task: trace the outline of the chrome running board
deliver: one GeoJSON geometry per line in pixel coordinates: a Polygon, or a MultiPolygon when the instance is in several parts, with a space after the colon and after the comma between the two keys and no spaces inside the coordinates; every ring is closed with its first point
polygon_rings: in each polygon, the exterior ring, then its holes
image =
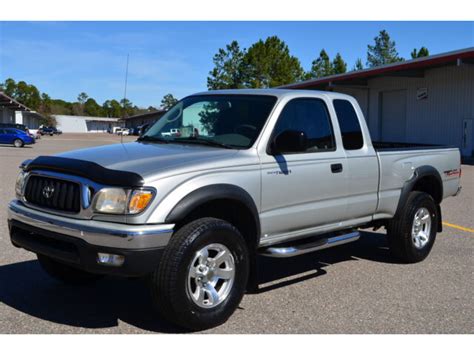
{"type": "Polygon", "coordinates": [[[308,239],[304,242],[300,242],[299,244],[289,245],[286,242],[286,245],[272,246],[264,248],[259,251],[260,254],[271,257],[284,258],[291,257],[324,249],[352,242],[357,240],[360,238],[360,234],[357,230],[346,234],[336,235],[331,237],[314,239],[308,241],[308,239]]]}

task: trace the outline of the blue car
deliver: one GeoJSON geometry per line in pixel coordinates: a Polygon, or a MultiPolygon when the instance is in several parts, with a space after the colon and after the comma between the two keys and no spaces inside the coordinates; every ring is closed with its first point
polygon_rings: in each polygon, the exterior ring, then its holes
{"type": "Polygon", "coordinates": [[[27,134],[27,133],[21,130],[13,128],[0,128],[0,144],[11,144],[18,148],[23,147],[24,145],[35,144],[35,139],[27,134]]]}

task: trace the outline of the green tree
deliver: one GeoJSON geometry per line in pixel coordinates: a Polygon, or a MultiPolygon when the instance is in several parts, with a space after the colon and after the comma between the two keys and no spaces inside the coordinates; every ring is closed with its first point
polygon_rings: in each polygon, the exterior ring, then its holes
{"type": "Polygon", "coordinates": [[[89,97],[85,92],[81,92],[78,96],[77,98],[78,102],[82,105],[84,105],[86,101],[89,97]]]}
{"type": "Polygon", "coordinates": [[[167,94],[166,94],[161,101],[161,109],[166,110],[168,110],[178,102],[178,98],[177,100],[171,93],[167,94]]]}
{"type": "Polygon", "coordinates": [[[362,61],[360,58],[358,58],[355,63],[354,67],[353,67],[352,71],[358,71],[364,69],[362,61]]]}
{"type": "Polygon", "coordinates": [[[87,116],[99,117],[103,115],[103,111],[101,106],[92,98],[89,98],[85,101],[84,106],[84,114],[87,116]]]}
{"type": "Polygon", "coordinates": [[[41,102],[40,109],[39,109],[42,114],[51,114],[52,112],[52,101],[50,97],[50,96],[45,93],[42,93],[41,96],[41,102]]]}
{"type": "Polygon", "coordinates": [[[312,64],[311,69],[306,75],[306,79],[325,77],[333,74],[333,66],[327,53],[323,48],[320,52],[319,57],[313,60],[312,64]]]}
{"type": "Polygon", "coordinates": [[[378,36],[374,38],[375,45],[368,45],[367,58],[367,66],[372,67],[403,61],[404,59],[400,57],[396,49],[396,45],[395,41],[391,40],[389,35],[386,30],[380,31],[378,36]]]}
{"type": "Polygon", "coordinates": [[[9,78],[5,80],[5,81],[2,85],[2,89],[7,96],[13,97],[15,96],[16,88],[17,86],[15,80],[11,79],[13,78],[9,78]]]}
{"type": "Polygon", "coordinates": [[[33,85],[29,85],[24,81],[19,81],[16,86],[16,89],[12,97],[17,100],[26,106],[34,110],[39,110],[41,103],[41,98],[39,90],[33,85]]]}
{"type": "Polygon", "coordinates": [[[415,47],[411,53],[411,58],[414,59],[422,57],[429,56],[429,51],[426,47],[422,46],[419,50],[418,52],[416,48],[415,47]]]}
{"type": "Polygon", "coordinates": [[[108,100],[104,102],[102,106],[103,110],[103,112],[107,117],[120,118],[122,115],[122,108],[119,102],[118,101],[113,99],[114,100],[108,100]]]}
{"type": "Polygon", "coordinates": [[[280,39],[277,36],[267,37],[266,41],[260,40],[252,45],[244,56],[243,63],[243,71],[245,79],[245,86],[253,88],[265,88],[278,86],[295,82],[301,80],[305,74],[298,59],[291,55],[288,47],[285,42],[280,39]]]}
{"type": "Polygon", "coordinates": [[[129,99],[123,98],[125,99],[120,100],[121,112],[120,118],[121,117],[126,117],[133,116],[135,112],[135,109],[132,103],[129,99]]]}
{"type": "Polygon", "coordinates": [[[213,58],[214,68],[209,73],[207,80],[207,85],[210,90],[242,88],[244,86],[245,76],[245,71],[243,61],[246,51],[240,49],[238,42],[234,40],[230,44],[226,45],[225,49],[220,48],[213,58]]]}
{"type": "Polygon", "coordinates": [[[347,63],[345,62],[340,54],[341,53],[337,53],[332,63],[332,73],[335,74],[339,74],[346,73],[347,69],[347,63]]]}

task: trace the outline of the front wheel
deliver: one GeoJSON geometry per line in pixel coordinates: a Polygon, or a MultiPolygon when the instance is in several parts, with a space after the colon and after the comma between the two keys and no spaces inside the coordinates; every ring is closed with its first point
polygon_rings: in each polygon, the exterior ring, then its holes
{"type": "Polygon", "coordinates": [[[201,218],[182,227],[172,238],[164,253],[158,269],[151,276],[152,301],[154,305],[163,316],[170,321],[184,328],[195,330],[201,330],[211,328],[224,323],[233,313],[241,301],[246,287],[249,271],[249,253],[244,239],[238,230],[228,222],[213,218],[201,218]]]}
{"type": "Polygon", "coordinates": [[[21,139],[15,139],[13,143],[14,147],[19,148],[23,147],[24,143],[21,139]]]}
{"type": "Polygon", "coordinates": [[[407,201],[399,216],[395,218],[389,223],[388,229],[388,238],[390,250],[393,256],[404,262],[413,263],[424,260],[430,252],[434,244],[437,232],[438,218],[439,218],[435,202],[429,194],[423,192],[415,191],[409,194],[407,201]]]}

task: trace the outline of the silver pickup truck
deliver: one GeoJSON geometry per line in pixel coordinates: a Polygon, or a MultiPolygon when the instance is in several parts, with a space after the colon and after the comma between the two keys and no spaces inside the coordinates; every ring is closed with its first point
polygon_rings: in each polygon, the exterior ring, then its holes
{"type": "Polygon", "coordinates": [[[105,273],[133,277],[146,276],[150,284],[153,304],[165,318],[183,327],[196,330],[209,328],[225,322],[239,305],[245,291],[258,287],[257,256],[290,257],[354,241],[360,237],[359,229],[386,227],[389,246],[394,257],[403,262],[414,263],[427,257],[442,226],[440,203],[445,198],[456,195],[460,190],[460,154],[457,148],[402,143],[372,142],[361,110],[356,100],[350,96],[328,92],[285,90],[229,90],[199,93],[182,99],[135,142],[72,151],[53,156],[43,156],[24,162],[16,182],[17,198],[10,203],[8,219],[12,244],[35,253],[46,273],[64,282],[75,283],[93,282],[105,273]]]}

